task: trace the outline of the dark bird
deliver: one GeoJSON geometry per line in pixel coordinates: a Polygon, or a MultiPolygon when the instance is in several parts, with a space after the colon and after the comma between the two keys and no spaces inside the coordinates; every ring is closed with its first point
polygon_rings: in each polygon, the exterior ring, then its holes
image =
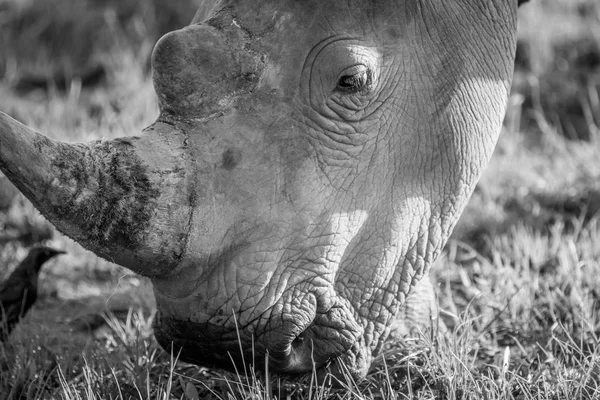
{"type": "Polygon", "coordinates": [[[42,265],[47,261],[57,255],[66,253],[64,251],[51,248],[49,247],[41,246],[31,249],[28,255],[17,267],[4,283],[0,284],[0,341],[4,342],[20,319],[25,315],[35,302],[37,298],[38,275],[42,265]]]}

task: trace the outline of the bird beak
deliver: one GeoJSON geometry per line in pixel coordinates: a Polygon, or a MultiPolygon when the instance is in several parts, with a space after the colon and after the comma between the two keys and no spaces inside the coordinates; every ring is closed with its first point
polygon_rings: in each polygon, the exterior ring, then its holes
{"type": "Polygon", "coordinates": [[[56,249],[52,249],[52,256],[55,256],[63,254],[67,254],[67,252],[63,250],[56,249]]]}

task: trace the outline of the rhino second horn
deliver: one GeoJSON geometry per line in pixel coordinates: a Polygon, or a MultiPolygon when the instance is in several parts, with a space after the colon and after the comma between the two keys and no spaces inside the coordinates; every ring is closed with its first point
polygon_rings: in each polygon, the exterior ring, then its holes
{"type": "Polygon", "coordinates": [[[186,196],[181,196],[187,189],[185,169],[186,157],[178,143],[184,143],[183,134],[169,125],[157,123],[147,129],[144,136],[77,144],[69,144],[53,140],[34,131],[5,114],[0,113],[0,169],[49,221],[65,234],[100,256],[146,276],[163,276],[176,266],[184,255],[188,232],[186,231],[192,210],[186,196]]]}

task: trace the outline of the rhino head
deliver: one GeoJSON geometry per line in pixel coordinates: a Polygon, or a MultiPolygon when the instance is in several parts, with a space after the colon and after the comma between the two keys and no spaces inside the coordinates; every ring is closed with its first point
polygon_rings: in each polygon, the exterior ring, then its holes
{"type": "Polygon", "coordinates": [[[440,252],[492,152],[500,129],[509,91],[515,47],[517,0],[443,0],[367,1],[224,0],[205,2],[187,28],[167,34],[157,43],[153,55],[153,75],[161,116],[139,136],[81,144],[58,143],[29,129],[5,115],[0,115],[0,168],[58,229],[95,253],[152,279],[158,308],[155,324],[155,336],[162,345],[181,349],[181,359],[201,364],[227,366],[234,362],[268,359],[271,369],[295,374],[330,364],[344,365],[357,377],[365,374],[409,292],[440,252]]]}

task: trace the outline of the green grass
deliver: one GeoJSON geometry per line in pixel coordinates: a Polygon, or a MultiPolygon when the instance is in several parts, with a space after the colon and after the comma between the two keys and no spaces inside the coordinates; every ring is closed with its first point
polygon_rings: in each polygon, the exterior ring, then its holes
{"type": "MultiPolygon", "coordinates": [[[[364,380],[337,389],[317,384],[313,376],[294,379],[251,370],[228,373],[177,362],[177,356],[161,351],[151,333],[153,298],[147,281],[98,258],[55,231],[4,178],[0,180],[0,265],[7,265],[0,275],[4,278],[35,242],[47,241],[70,252],[47,265],[41,276],[40,301],[5,344],[0,344],[0,399],[125,399],[132,398],[155,399],[313,399],[589,399],[600,398],[600,216],[600,150],[598,89],[600,84],[600,5],[593,0],[533,0],[521,10],[519,62],[505,129],[492,160],[442,256],[431,271],[438,284],[439,303],[450,334],[438,337],[426,332],[413,339],[389,344],[364,380]],[[102,315],[106,323],[102,328],[90,332],[85,326],[102,315]]],[[[153,43],[162,32],[185,24],[194,2],[58,0],[46,3],[23,0],[0,1],[0,109],[50,136],[71,142],[137,134],[158,115],[148,68],[148,59],[153,43]],[[102,65],[106,73],[100,85],[85,87],[79,75],[81,66],[102,65]],[[18,82],[43,75],[48,89],[22,90],[18,82]],[[92,28],[100,32],[91,44],[85,33],[92,28]],[[67,77],[65,89],[53,80],[67,77]],[[37,40],[42,29],[50,40],[37,40]],[[62,34],[78,32],[59,42],[62,34]]]]}

